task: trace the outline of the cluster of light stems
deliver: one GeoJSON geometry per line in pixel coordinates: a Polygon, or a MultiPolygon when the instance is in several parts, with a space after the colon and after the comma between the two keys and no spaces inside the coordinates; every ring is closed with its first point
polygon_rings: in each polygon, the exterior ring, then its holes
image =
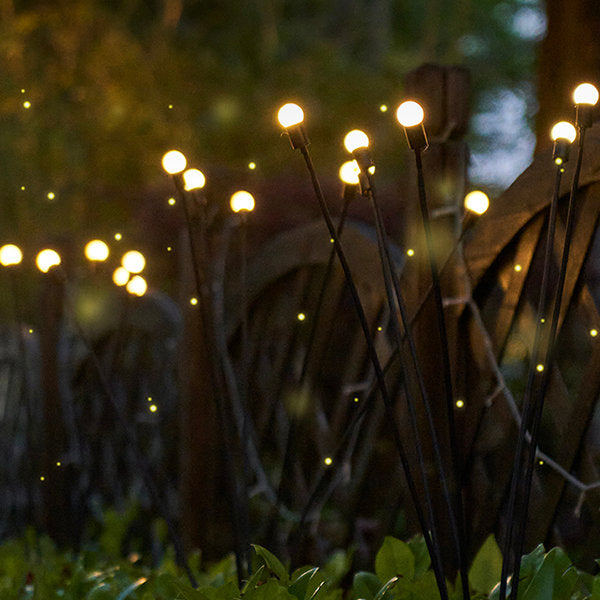
{"type": "Polygon", "coordinates": [[[510,599],[517,600],[521,557],[523,553],[529,503],[537,446],[545,396],[551,375],[555,344],[574,223],[575,205],[583,154],[585,131],[592,123],[592,110],[598,99],[598,90],[592,85],[584,82],[575,89],[573,98],[576,109],[576,128],[568,122],[559,122],[552,128],[551,135],[554,142],[553,159],[556,167],[555,183],[550,206],[546,246],[536,318],[536,328],[522,408],[522,418],[516,448],[508,502],[507,521],[503,550],[503,561],[499,594],[500,600],[506,599],[509,577],[512,573],[510,599]],[[569,157],[569,150],[576,137],[577,130],[579,134],[577,158],[569,195],[566,227],[558,279],[554,291],[553,303],[549,303],[549,274],[553,255],[560,185],[565,163],[569,157]],[[548,328],[547,317],[548,305],[552,306],[552,317],[548,328]],[[528,450],[525,445],[528,431],[530,435],[528,450]]]}
{"type": "MultiPolygon", "coordinates": [[[[231,421],[229,417],[227,404],[228,392],[225,358],[222,354],[217,331],[217,322],[213,294],[211,265],[214,258],[208,234],[208,222],[207,201],[202,193],[206,180],[203,173],[197,169],[186,169],[187,160],[184,154],[176,150],[171,150],[164,155],[162,161],[163,168],[172,178],[183,207],[188,236],[196,296],[193,304],[198,306],[202,330],[202,337],[208,362],[220,430],[231,440],[231,421]]],[[[233,524],[234,548],[238,578],[240,582],[250,570],[247,495],[245,489],[238,489],[233,456],[228,442],[224,437],[222,445],[233,524]]],[[[242,248],[242,330],[243,362],[239,379],[239,393],[245,403],[247,381],[246,352],[247,345],[246,267],[246,216],[255,207],[254,196],[245,190],[239,190],[230,197],[231,210],[240,216],[242,248]]],[[[248,429],[247,415],[245,410],[242,431],[243,456],[246,462],[248,429]]]]}
{"type": "MultiPolygon", "coordinates": [[[[352,166],[347,168],[353,185],[358,185],[362,194],[370,199],[375,217],[379,250],[386,292],[396,344],[396,354],[400,356],[404,386],[412,429],[415,436],[418,465],[424,491],[427,517],[423,512],[416,490],[416,486],[396,422],[384,376],[374,345],[364,311],[348,266],[340,239],[341,231],[335,229],[308,152],[308,137],[303,127],[304,113],[296,104],[287,104],[280,109],[278,118],[289,137],[292,147],[301,150],[310,173],[313,186],[334,245],[333,250],[338,256],[360,320],[381,395],[389,418],[408,484],[431,558],[441,598],[448,598],[433,507],[417,423],[415,402],[408,385],[408,370],[401,351],[408,342],[411,364],[416,375],[434,449],[435,462],[440,476],[457,557],[459,561],[464,598],[469,598],[464,538],[462,531],[462,508],[458,491],[459,481],[455,470],[453,483],[456,494],[451,498],[442,460],[428,397],[416,352],[416,347],[390,253],[380,207],[376,200],[373,178],[375,169],[368,150],[369,138],[362,130],[353,130],[345,136],[344,145],[354,158],[352,166]],[[401,317],[404,337],[397,316],[398,311],[401,317]]],[[[400,106],[397,112],[398,119],[405,129],[408,144],[415,152],[419,174],[419,193],[426,230],[429,226],[429,215],[427,211],[422,169],[420,165],[420,152],[427,147],[427,138],[423,124],[424,110],[415,102],[409,101],[400,106]]],[[[453,419],[451,379],[438,273],[429,236],[428,244],[433,281],[439,297],[437,305],[441,343],[445,353],[444,365],[446,392],[449,402],[449,420],[453,419]]],[[[456,442],[452,422],[450,428],[454,457],[456,457],[456,442]]],[[[484,213],[479,197],[479,203],[473,202],[469,207],[475,205],[484,213]]],[[[364,409],[356,420],[362,419],[364,409]]]]}

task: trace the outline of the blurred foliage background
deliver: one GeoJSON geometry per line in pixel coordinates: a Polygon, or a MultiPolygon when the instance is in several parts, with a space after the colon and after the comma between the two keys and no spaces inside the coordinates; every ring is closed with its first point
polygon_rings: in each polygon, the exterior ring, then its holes
{"type": "MultiPolygon", "coordinates": [[[[106,236],[124,228],[133,239],[152,245],[146,226],[165,211],[168,188],[159,164],[162,153],[173,146],[183,150],[193,162],[214,175],[253,181],[295,169],[282,150],[274,115],[281,102],[294,99],[304,105],[315,157],[324,172],[334,174],[342,156],[341,137],[351,127],[362,126],[373,135],[378,162],[389,176],[399,169],[398,146],[404,142],[393,122],[393,108],[403,98],[402,79],[409,70],[425,62],[466,65],[472,71],[475,120],[470,139],[475,155],[514,146],[519,135],[532,140],[527,124],[535,109],[533,78],[535,44],[544,33],[544,11],[537,0],[431,0],[423,3],[394,0],[309,1],[259,0],[213,2],[170,0],[113,2],[88,0],[51,3],[5,0],[2,4],[0,54],[4,67],[0,90],[2,183],[0,193],[2,216],[0,238],[32,245],[59,236],[106,236]],[[486,117],[500,105],[515,113],[511,118],[526,129],[504,139],[486,117]],[[251,160],[258,166],[252,174],[246,167],[251,160]],[[379,110],[383,103],[391,108],[386,114],[379,110]]],[[[507,180],[481,168],[479,178],[495,186],[507,180]]]]}

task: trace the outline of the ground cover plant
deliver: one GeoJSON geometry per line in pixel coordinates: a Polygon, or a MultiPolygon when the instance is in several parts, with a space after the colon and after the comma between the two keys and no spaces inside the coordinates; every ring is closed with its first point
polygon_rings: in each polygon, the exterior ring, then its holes
{"type": "MultiPolygon", "coordinates": [[[[166,549],[157,567],[152,568],[136,551],[122,557],[109,551],[122,542],[118,529],[112,529],[97,546],[77,552],[59,550],[48,537],[36,535],[31,529],[21,538],[5,541],[0,547],[0,596],[5,600],[127,600],[326,600],[435,600],[439,595],[426,546],[421,535],[405,542],[388,535],[376,555],[372,570],[352,572],[352,550],[335,552],[322,567],[304,566],[293,571],[265,547],[253,545],[252,574],[240,582],[232,554],[213,564],[204,564],[198,552],[189,558],[198,582],[197,589],[191,586],[185,574],[175,563],[172,550],[166,549]]],[[[519,598],[525,600],[597,600],[600,596],[600,575],[593,576],[575,568],[563,550],[556,548],[547,551],[540,545],[523,558],[519,598]]],[[[469,582],[473,592],[472,598],[493,600],[498,597],[498,580],[501,568],[501,553],[494,539],[491,535],[479,550],[469,570],[469,582]]],[[[462,597],[459,578],[454,582],[448,582],[450,599],[462,597]]]]}

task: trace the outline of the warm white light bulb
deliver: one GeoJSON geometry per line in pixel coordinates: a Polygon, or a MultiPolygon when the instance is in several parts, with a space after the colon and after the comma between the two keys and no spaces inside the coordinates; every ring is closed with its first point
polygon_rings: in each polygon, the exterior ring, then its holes
{"type": "Polygon", "coordinates": [[[53,267],[60,265],[61,261],[60,255],[54,250],[50,249],[44,249],[37,254],[36,261],[36,265],[41,272],[46,273],[53,267]]]}
{"type": "Polygon", "coordinates": [[[565,121],[560,121],[553,126],[551,130],[551,138],[554,142],[558,139],[564,139],[571,143],[575,140],[576,134],[576,130],[574,126],[570,123],[565,121]]]}
{"type": "Polygon", "coordinates": [[[112,279],[114,283],[118,286],[122,286],[126,285],[130,278],[130,274],[128,270],[124,267],[120,265],[113,273],[112,279]]]}
{"type": "Polygon", "coordinates": [[[587,83],[582,83],[576,87],[573,93],[573,98],[576,105],[583,104],[595,105],[598,101],[599,97],[599,93],[597,88],[593,84],[587,83]]]}
{"type": "Polygon", "coordinates": [[[252,211],[255,206],[255,201],[253,196],[249,192],[242,190],[236,192],[231,196],[230,201],[230,205],[233,212],[237,213],[241,211],[252,211]]]}
{"type": "Polygon", "coordinates": [[[284,128],[288,128],[303,122],[304,118],[304,113],[301,107],[293,103],[287,103],[279,109],[277,118],[279,122],[284,128]]]}
{"type": "Polygon", "coordinates": [[[191,191],[196,189],[200,189],[204,187],[206,182],[206,179],[204,175],[200,170],[193,168],[184,171],[183,175],[184,187],[185,191],[191,191]]]}
{"type": "Polygon", "coordinates": [[[367,148],[369,145],[369,139],[366,133],[361,130],[356,129],[347,133],[344,139],[344,145],[347,151],[351,153],[360,148],[367,148]]]}
{"type": "Polygon", "coordinates": [[[13,244],[5,244],[0,249],[0,264],[3,266],[17,265],[21,263],[23,256],[22,252],[19,247],[13,244]]]}
{"type": "Polygon", "coordinates": [[[478,215],[481,215],[486,212],[489,207],[489,198],[483,191],[475,190],[468,193],[465,197],[464,201],[464,205],[465,209],[478,215]]]}
{"type": "Polygon", "coordinates": [[[108,258],[109,254],[109,249],[106,243],[101,240],[92,240],[87,243],[84,249],[84,253],[87,259],[94,262],[100,262],[104,261],[108,258]]]}
{"type": "Polygon", "coordinates": [[[180,152],[176,150],[171,150],[164,155],[162,159],[162,164],[163,168],[168,174],[173,175],[180,173],[186,168],[187,161],[184,155],[180,152]]]}
{"type": "Polygon", "coordinates": [[[400,104],[396,112],[396,118],[401,125],[405,127],[412,127],[422,123],[424,116],[424,111],[420,104],[414,101],[406,101],[400,104]]]}
{"type": "Polygon", "coordinates": [[[339,177],[345,184],[352,185],[359,185],[359,179],[360,169],[355,159],[343,163],[339,170],[339,177]]]}
{"type": "Polygon", "coordinates": [[[147,283],[142,276],[136,275],[129,280],[126,285],[126,290],[131,294],[140,297],[146,293],[147,289],[147,283]]]}
{"type": "Polygon", "coordinates": [[[121,264],[129,273],[136,274],[141,272],[145,267],[146,262],[144,256],[140,251],[132,250],[125,253],[122,258],[121,264]]]}

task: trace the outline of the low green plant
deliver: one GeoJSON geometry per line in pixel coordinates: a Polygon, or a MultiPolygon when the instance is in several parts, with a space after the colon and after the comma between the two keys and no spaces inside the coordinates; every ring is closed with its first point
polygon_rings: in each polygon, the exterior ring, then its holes
{"type": "MultiPolygon", "coordinates": [[[[0,547],[0,599],[5,600],[335,600],[435,600],[440,598],[423,537],[418,536],[407,542],[387,536],[375,557],[374,572],[360,571],[353,574],[350,585],[343,585],[351,572],[351,554],[342,551],[335,553],[323,567],[306,566],[291,572],[281,560],[265,548],[254,545],[253,567],[251,576],[239,585],[233,557],[229,556],[214,565],[202,565],[198,554],[192,556],[190,561],[199,585],[195,590],[172,559],[172,553],[167,552],[161,565],[157,569],[145,564],[136,553],[122,559],[107,555],[100,550],[88,550],[77,554],[58,550],[48,538],[28,532],[23,538],[4,542],[0,547]]],[[[523,558],[518,600],[600,600],[600,575],[591,575],[575,568],[563,550],[556,547],[547,552],[541,545],[523,558]]],[[[469,580],[473,600],[497,599],[502,557],[494,539],[491,535],[482,546],[474,559],[469,572],[469,580]]],[[[450,600],[462,598],[459,579],[447,583],[450,600]]]]}

